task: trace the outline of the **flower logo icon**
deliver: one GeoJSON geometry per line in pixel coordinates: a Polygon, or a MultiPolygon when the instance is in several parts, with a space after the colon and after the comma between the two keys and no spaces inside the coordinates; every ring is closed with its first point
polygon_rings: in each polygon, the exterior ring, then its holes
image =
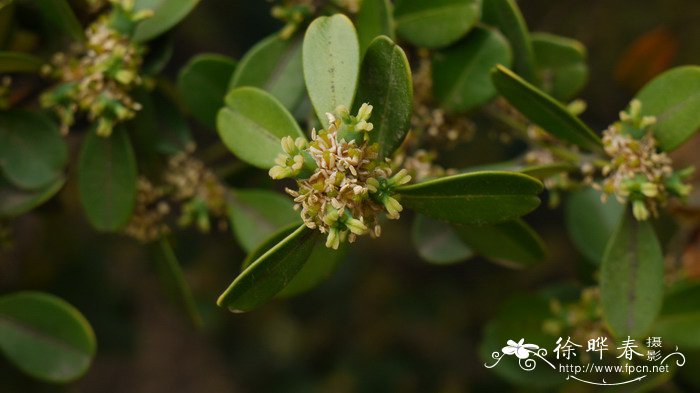
{"type": "Polygon", "coordinates": [[[502,348],[502,352],[507,355],[511,355],[515,354],[519,359],[527,359],[532,351],[539,349],[539,346],[534,344],[528,344],[524,343],[524,337],[518,342],[511,340],[507,340],[507,346],[502,348]]]}

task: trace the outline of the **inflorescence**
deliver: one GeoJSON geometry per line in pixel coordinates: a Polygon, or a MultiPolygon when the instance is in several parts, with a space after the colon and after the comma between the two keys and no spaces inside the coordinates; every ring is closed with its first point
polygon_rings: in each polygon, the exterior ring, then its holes
{"type": "Polygon", "coordinates": [[[670,197],[687,197],[692,187],[684,183],[692,173],[692,168],[674,171],[671,158],[664,152],[659,152],[652,130],[657,118],[649,116],[641,116],[641,102],[633,100],[628,111],[620,113],[620,120],[609,127],[603,134],[603,143],[605,152],[610,158],[609,163],[603,168],[602,173],[605,178],[601,184],[595,184],[607,195],[613,195],[622,203],[631,201],[634,215],[638,220],[645,220],[658,214],[658,207],[666,204],[670,197]]]}
{"type": "Polygon", "coordinates": [[[342,106],[335,109],[335,114],[327,113],[328,127],[318,132],[313,129],[310,142],[301,137],[295,139],[288,137],[282,139],[283,152],[277,158],[276,165],[268,172],[273,179],[294,178],[297,182],[298,190],[286,189],[287,193],[294,197],[295,209],[299,211],[306,226],[313,229],[318,228],[321,233],[327,234],[326,247],[337,249],[342,241],[354,242],[357,236],[369,233],[373,238],[381,235],[379,220],[380,213],[385,213],[389,219],[398,219],[403,207],[393,195],[395,187],[408,183],[411,179],[406,170],[401,170],[393,175],[388,159],[380,159],[378,155],[379,145],[369,141],[369,135],[374,126],[369,121],[373,106],[364,103],[356,116],[350,115],[348,109],[342,106]]]}
{"type": "Polygon", "coordinates": [[[80,112],[86,113],[88,119],[97,123],[96,131],[98,135],[109,136],[116,124],[133,118],[142,105],[133,100],[128,91],[143,83],[139,73],[145,49],[142,45],[132,42],[130,37],[137,23],[153,14],[150,10],[134,11],[134,0],[111,0],[113,10],[101,16],[85,29],[86,43],[73,45],[67,53],[59,52],[54,55],[50,65],[46,65],[43,70],[44,74],[59,81],[58,85],[41,95],[41,106],[53,109],[60,118],[63,134],[67,133],[69,129],[75,122],[76,115],[80,112]]]}

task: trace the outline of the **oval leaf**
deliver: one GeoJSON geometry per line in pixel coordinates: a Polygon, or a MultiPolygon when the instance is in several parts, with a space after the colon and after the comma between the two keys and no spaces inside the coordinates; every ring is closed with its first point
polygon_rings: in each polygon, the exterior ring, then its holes
{"type": "Polygon", "coordinates": [[[530,212],[538,206],[540,201],[537,196],[543,189],[542,183],[531,177],[522,174],[505,172],[488,171],[450,176],[413,185],[401,187],[396,190],[402,205],[430,217],[456,223],[475,224],[480,225],[500,222],[514,219],[530,212]]]}
{"type": "Polygon", "coordinates": [[[228,213],[233,231],[242,247],[245,251],[250,252],[257,247],[266,239],[281,228],[293,223],[300,223],[299,213],[294,210],[291,199],[278,193],[264,190],[248,190],[231,190],[227,199],[228,213]]]}
{"type": "Polygon", "coordinates": [[[14,185],[10,184],[2,178],[0,178],[0,218],[11,217],[18,216],[27,212],[44,203],[56,194],[63,186],[65,182],[65,178],[61,177],[43,188],[29,191],[16,188],[14,185]]]}
{"type": "Polygon", "coordinates": [[[355,106],[357,110],[364,102],[373,105],[371,120],[374,128],[369,135],[372,143],[379,143],[379,159],[389,156],[400,146],[409,130],[413,105],[412,100],[413,95],[410,66],[403,50],[391,41],[388,37],[383,36],[375,39],[368,49],[362,63],[360,83],[358,90],[355,106]]]}
{"type": "Polygon", "coordinates": [[[319,119],[324,126],[328,125],[327,113],[333,113],[338,106],[351,107],[357,86],[360,64],[360,55],[358,39],[355,29],[351,21],[345,15],[337,14],[329,17],[319,17],[310,24],[304,38],[303,45],[303,65],[304,77],[311,102],[319,119]]]}
{"type": "Polygon", "coordinates": [[[250,264],[233,282],[229,287],[220,297],[216,303],[220,306],[225,306],[234,312],[246,312],[254,309],[271,299],[289,284],[305,264],[312,252],[319,232],[302,225],[301,226],[250,264]]]}
{"type": "Polygon", "coordinates": [[[472,109],[487,102],[496,96],[497,92],[490,78],[490,71],[498,64],[510,65],[512,56],[509,45],[503,36],[495,30],[480,27],[474,29],[466,38],[455,45],[435,53],[433,59],[433,72],[434,94],[442,108],[452,111],[464,111],[472,109]]]}
{"type": "Polygon", "coordinates": [[[461,262],[473,257],[474,253],[457,235],[453,227],[445,222],[429,218],[418,214],[413,224],[412,235],[413,243],[421,257],[428,262],[439,265],[446,265],[461,262]]]}
{"type": "Polygon", "coordinates": [[[39,71],[41,67],[45,64],[44,60],[35,56],[18,52],[14,52],[0,51],[0,73],[35,73],[39,71]]]}
{"type": "Polygon", "coordinates": [[[224,104],[224,98],[227,92],[227,86],[236,66],[236,62],[225,56],[214,54],[200,54],[191,59],[178,75],[177,84],[179,94],[183,102],[194,117],[205,125],[214,128],[216,124],[216,114],[224,104]]]}
{"type": "Polygon", "coordinates": [[[169,30],[188,15],[194,8],[198,4],[200,0],[137,0],[133,3],[135,11],[146,10],[151,10],[155,14],[139,23],[134,32],[132,38],[136,41],[148,41],[169,30]]]}
{"type": "Polygon", "coordinates": [[[43,188],[53,183],[62,176],[62,172],[68,160],[68,151],[67,146],[56,125],[47,117],[38,113],[21,110],[14,110],[6,112],[0,112],[0,167],[8,180],[20,188],[31,189],[43,188]]]}
{"type": "Polygon", "coordinates": [[[33,377],[50,382],[61,383],[69,382],[83,375],[90,366],[96,350],[96,340],[91,327],[79,311],[64,301],[52,295],[36,292],[20,292],[0,297],[0,348],[7,358],[22,371],[33,377]]]}
{"type": "Polygon", "coordinates": [[[630,336],[638,338],[647,333],[659,312],[662,303],[663,289],[663,255],[657,238],[649,221],[638,222],[633,216],[630,208],[624,213],[616,231],[608,244],[601,267],[600,288],[603,314],[612,332],[618,337],[630,336]]]}
{"type": "Polygon", "coordinates": [[[595,264],[600,264],[603,258],[606,247],[616,228],[624,211],[624,207],[613,198],[609,198],[604,204],[601,200],[601,192],[590,188],[586,188],[572,193],[569,197],[565,207],[565,216],[567,228],[572,241],[577,249],[589,261],[595,264]]]}
{"type": "Polygon", "coordinates": [[[571,99],[586,84],[588,77],[588,68],[586,62],[586,49],[579,41],[546,33],[536,33],[531,36],[536,59],[538,79],[544,91],[559,100],[565,101],[571,99]]]}
{"type": "Polygon", "coordinates": [[[487,258],[510,266],[523,267],[529,266],[540,262],[545,258],[546,254],[544,243],[537,233],[527,224],[521,220],[513,220],[490,226],[455,225],[455,231],[459,237],[470,249],[487,258]]]}
{"type": "Polygon", "coordinates": [[[507,39],[511,46],[513,51],[514,58],[513,62],[515,70],[527,80],[533,82],[535,81],[535,60],[534,53],[526,23],[518,6],[515,0],[484,0],[482,20],[486,23],[498,28],[507,39]]]}
{"type": "Polygon", "coordinates": [[[555,136],[586,149],[593,150],[599,149],[601,142],[599,137],[577,117],[573,115],[561,104],[505,67],[499,66],[492,73],[492,79],[497,90],[517,109],[533,122],[555,136]]]}
{"type": "Polygon", "coordinates": [[[225,100],[227,106],[220,110],[217,119],[217,130],[224,143],[236,156],[250,164],[263,169],[270,169],[274,164],[274,160],[282,151],[280,139],[286,136],[304,137],[303,133],[290,113],[275,98],[265,91],[251,87],[243,87],[230,91],[225,100]]]}
{"type": "Polygon", "coordinates": [[[653,128],[661,149],[668,151],[673,150],[678,147],[700,129],[700,81],[700,66],[685,66],[675,68],[660,75],[643,87],[636,97],[642,104],[642,114],[649,116],[656,116],[657,122],[653,128]]]}
{"type": "Polygon", "coordinates": [[[371,43],[376,37],[383,35],[388,37],[393,40],[395,39],[394,32],[394,22],[393,18],[392,5],[389,0],[362,0],[361,7],[357,15],[356,23],[361,52],[364,54],[371,43]]]}
{"type": "Polygon", "coordinates": [[[251,86],[260,88],[267,91],[275,97],[290,111],[295,110],[305,98],[305,86],[303,78],[302,53],[302,38],[283,39],[276,33],[260,42],[250,49],[241,60],[230,82],[229,89],[245,86],[251,86]]]}
{"type": "Polygon", "coordinates": [[[122,127],[117,127],[111,136],[107,138],[98,136],[94,131],[90,131],[84,140],[78,163],[78,189],[80,198],[90,223],[97,229],[103,231],[116,231],[122,228],[128,222],[135,204],[137,180],[137,168],[133,150],[128,135],[122,127]]]}
{"type": "Polygon", "coordinates": [[[347,243],[343,244],[336,250],[326,247],[324,239],[319,236],[307,261],[301,269],[285,288],[276,295],[277,298],[285,298],[295,296],[312,289],[316,287],[326,280],[335,270],[337,266],[346,256],[348,247],[347,243]]]}
{"type": "Polygon", "coordinates": [[[481,10],[481,0],[435,0],[431,1],[419,0],[401,0],[396,3],[395,14],[398,35],[404,39],[415,45],[430,48],[438,48],[447,46],[455,42],[465,35],[475,24],[479,18],[481,10]]]}

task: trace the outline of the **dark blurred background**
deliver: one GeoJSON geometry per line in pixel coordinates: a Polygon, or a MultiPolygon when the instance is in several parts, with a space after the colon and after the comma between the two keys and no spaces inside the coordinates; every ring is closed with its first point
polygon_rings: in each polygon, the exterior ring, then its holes
{"type": "MultiPolygon", "coordinates": [[[[434,392],[529,391],[526,386],[512,387],[485,368],[477,350],[484,326],[508,297],[534,292],[556,281],[584,285],[593,268],[574,252],[564,230],[561,210],[540,209],[528,218],[545,239],[550,252],[547,262],[525,271],[508,269],[479,259],[444,267],[423,263],[410,245],[410,214],[386,225],[381,240],[362,239],[331,279],[315,290],[292,300],[276,301],[250,314],[232,314],[215,306],[216,298],[235,276],[244,256],[229,233],[204,236],[194,232],[177,233],[172,240],[206,323],[200,332],[165,297],[150,250],[127,238],[96,234],[86,223],[70,187],[48,204],[12,223],[12,245],[0,252],[0,286],[3,292],[26,289],[43,289],[66,299],[82,311],[96,330],[99,349],[94,365],[82,380],[61,388],[27,379],[0,357],[0,392],[356,392],[434,392]]],[[[599,130],[614,120],[640,85],[670,66],[700,62],[700,1],[694,0],[523,0],[519,1],[530,29],[568,36],[582,41],[589,50],[590,82],[582,94],[589,106],[584,118],[599,130]]],[[[175,54],[166,72],[173,79],[182,65],[195,53],[214,52],[240,58],[249,47],[281,26],[269,16],[268,1],[205,0],[173,33],[175,54]]]]}

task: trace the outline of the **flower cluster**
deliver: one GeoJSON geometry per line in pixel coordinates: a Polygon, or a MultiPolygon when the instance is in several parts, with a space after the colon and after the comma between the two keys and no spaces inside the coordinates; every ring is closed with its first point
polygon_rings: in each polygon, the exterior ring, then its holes
{"type": "Polygon", "coordinates": [[[215,218],[222,229],[226,227],[226,190],[213,172],[206,167],[203,163],[186,152],[182,152],[171,157],[162,179],[162,184],[156,185],[144,177],[139,178],[136,208],[125,230],[125,233],[143,242],[149,242],[157,240],[163,235],[171,232],[171,226],[168,221],[174,206],[180,206],[180,214],[177,219],[177,224],[183,227],[193,224],[202,232],[209,232],[211,228],[211,217],[215,218]]]}
{"type": "Polygon", "coordinates": [[[604,150],[611,160],[603,169],[604,181],[596,186],[604,191],[606,195],[613,195],[622,203],[628,201],[632,203],[634,216],[639,220],[646,220],[651,215],[657,216],[659,206],[663,206],[671,196],[685,197],[690,193],[691,187],[683,182],[692,174],[692,167],[679,171],[674,171],[671,159],[666,153],[658,151],[655,138],[650,130],[656,122],[655,117],[641,116],[641,103],[637,100],[633,100],[628,111],[620,113],[620,120],[608,128],[603,134],[604,150]]]}
{"type": "Polygon", "coordinates": [[[404,169],[393,175],[388,160],[380,160],[378,156],[378,144],[369,142],[369,133],[373,128],[372,123],[368,122],[372,109],[371,105],[363,104],[355,117],[350,115],[348,109],[342,106],[336,109],[335,114],[327,114],[329,126],[318,133],[314,128],[310,143],[301,137],[294,140],[289,136],[282,139],[283,150],[269,174],[273,179],[294,178],[297,182],[298,190],[286,189],[287,193],[294,197],[295,209],[299,210],[304,223],[310,228],[318,228],[321,233],[327,234],[326,246],[335,249],[345,240],[352,242],[360,235],[369,234],[374,237],[380,236],[379,214],[384,212],[389,219],[398,219],[403,206],[392,196],[394,188],[410,182],[411,178],[404,169]]]}
{"type": "Polygon", "coordinates": [[[139,74],[145,47],[131,41],[130,37],[137,22],[152,15],[151,11],[134,11],[134,0],[111,0],[113,6],[111,11],[101,16],[86,29],[86,43],[73,45],[67,53],[59,52],[54,55],[50,65],[46,65],[42,71],[45,75],[58,80],[59,83],[41,96],[41,106],[54,110],[60,118],[63,132],[67,133],[69,129],[74,123],[77,112],[84,112],[89,120],[97,123],[97,134],[103,136],[109,136],[115,124],[133,118],[141,106],[130,97],[129,91],[143,82],[139,74]]]}

